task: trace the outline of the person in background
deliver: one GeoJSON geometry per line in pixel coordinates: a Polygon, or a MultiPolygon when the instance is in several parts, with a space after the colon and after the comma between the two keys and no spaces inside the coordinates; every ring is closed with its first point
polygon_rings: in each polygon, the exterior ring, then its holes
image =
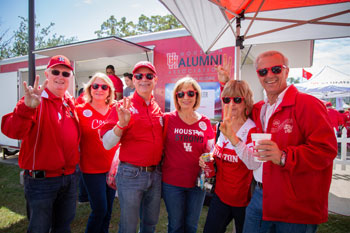
{"type": "Polygon", "coordinates": [[[135,87],[132,81],[132,79],[133,75],[129,73],[127,73],[127,72],[123,74],[125,83],[127,87],[125,89],[124,87],[123,93],[123,97],[128,97],[132,95],[135,91],[135,87]]]}
{"type": "MultiPolygon", "coordinates": [[[[261,162],[255,162],[253,155],[251,133],[256,133],[255,123],[248,117],[253,107],[253,97],[252,92],[248,85],[245,81],[237,80],[231,80],[226,83],[221,94],[222,104],[224,107],[224,117],[220,129],[224,129],[217,139],[213,153],[217,170],[216,171],[216,180],[214,192],[210,205],[203,233],[222,233],[226,232],[226,228],[233,218],[235,220],[235,233],[241,233],[243,229],[246,208],[250,200],[250,187],[253,175],[251,170],[254,170],[261,166],[261,162]]],[[[205,166],[204,160],[200,159],[200,165],[204,170],[205,166]]]]}
{"type": "Polygon", "coordinates": [[[123,97],[123,84],[121,80],[115,73],[115,69],[113,65],[108,65],[106,68],[106,73],[109,78],[110,78],[114,85],[115,91],[115,99],[118,100],[122,99],[123,97]]]}
{"type": "Polygon", "coordinates": [[[273,228],[274,232],[290,232],[307,233],[316,232],[318,224],[326,222],[328,218],[328,196],[332,175],[333,161],[337,154],[337,142],[325,107],[321,101],[312,96],[298,91],[293,85],[287,87],[287,79],[289,71],[288,60],[283,54],[277,51],[268,51],[261,54],[256,58],[255,65],[259,81],[266,92],[267,98],[255,104],[252,111],[252,118],[256,125],[258,133],[264,132],[273,134],[271,140],[260,140],[255,149],[260,151],[256,153],[260,160],[265,162],[254,173],[254,177],[258,184],[255,189],[251,200],[246,210],[244,229],[245,233],[258,232],[270,232],[273,228]]]}
{"type": "Polygon", "coordinates": [[[139,219],[140,223],[139,232],[155,232],[160,210],[161,190],[161,173],[159,164],[161,160],[163,147],[162,135],[163,131],[163,121],[161,109],[151,94],[157,82],[157,73],[155,67],[149,62],[145,61],[141,61],[134,66],[133,73],[133,80],[136,90],[133,95],[120,101],[116,108],[113,108],[108,120],[101,130],[100,134],[103,139],[103,144],[106,149],[110,149],[120,142],[119,164],[116,178],[116,182],[118,189],[118,195],[121,212],[119,227],[119,233],[132,232],[136,232],[139,219]]]}
{"type": "Polygon", "coordinates": [[[214,133],[209,119],[205,116],[195,111],[200,107],[201,95],[201,89],[198,83],[192,77],[186,77],[177,81],[174,88],[173,95],[176,110],[165,115],[166,133],[164,144],[164,162],[162,166],[162,192],[168,214],[168,233],[179,232],[196,233],[197,227],[205,196],[205,191],[196,186],[196,180],[200,170],[199,163],[199,159],[202,153],[210,152],[214,144],[214,133]]]}
{"type": "Polygon", "coordinates": [[[81,155],[80,162],[80,168],[82,172],[83,183],[87,189],[91,208],[92,210],[89,217],[85,232],[108,232],[112,211],[113,202],[115,195],[115,190],[109,187],[106,182],[106,175],[110,168],[117,147],[107,150],[104,148],[98,132],[100,128],[104,123],[114,106],[114,87],[112,82],[104,73],[96,73],[84,87],[84,94],[85,104],[76,106],[82,135],[80,143],[80,151],[81,155]]]}
{"type": "Polygon", "coordinates": [[[68,58],[62,55],[58,55],[51,58],[45,72],[46,79],[43,85],[39,87],[39,76],[35,78],[34,86],[28,86],[27,82],[23,82],[24,96],[17,104],[13,112],[3,116],[1,127],[3,133],[8,137],[22,140],[18,162],[20,167],[25,170],[24,177],[24,187],[25,197],[29,206],[29,221],[28,232],[38,233],[57,232],[71,232],[70,225],[74,218],[76,210],[77,182],[76,167],[79,161],[79,149],[80,133],[78,120],[75,109],[74,98],[66,91],[73,79],[73,69],[68,58]]]}

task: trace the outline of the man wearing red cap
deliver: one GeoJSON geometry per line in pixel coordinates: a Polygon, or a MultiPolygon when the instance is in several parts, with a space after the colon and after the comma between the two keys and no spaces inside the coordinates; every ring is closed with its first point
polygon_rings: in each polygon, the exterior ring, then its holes
{"type": "Polygon", "coordinates": [[[66,90],[73,78],[73,69],[69,60],[65,56],[59,55],[51,58],[45,72],[46,79],[43,85],[39,87],[39,76],[36,77],[33,87],[23,83],[25,95],[17,104],[13,112],[3,116],[1,127],[3,133],[11,138],[22,140],[18,162],[20,167],[25,170],[24,177],[24,184],[25,196],[29,206],[30,221],[27,232],[43,233],[52,232],[70,232],[70,225],[75,215],[76,204],[77,182],[75,172],[79,159],[78,147],[80,138],[80,132],[73,99],[66,90]]]}
{"type": "Polygon", "coordinates": [[[157,81],[156,70],[150,62],[138,62],[133,69],[133,81],[136,90],[132,97],[124,98],[111,113],[107,122],[101,130],[101,134],[105,148],[110,149],[120,142],[120,152],[119,156],[120,162],[117,173],[116,180],[121,211],[119,232],[136,232],[138,222],[140,217],[140,232],[154,232],[158,221],[160,207],[161,189],[161,173],[158,166],[161,159],[163,145],[162,140],[162,134],[163,122],[162,113],[160,108],[153,98],[152,93],[157,81]]]}

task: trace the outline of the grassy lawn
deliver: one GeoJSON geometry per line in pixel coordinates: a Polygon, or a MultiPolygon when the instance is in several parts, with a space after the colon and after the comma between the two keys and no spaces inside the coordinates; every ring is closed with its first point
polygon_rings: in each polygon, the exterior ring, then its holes
{"type": "MultiPolygon", "coordinates": [[[[0,233],[21,233],[26,232],[26,230],[28,223],[26,216],[26,211],[23,187],[19,183],[19,174],[20,170],[17,166],[0,163],[0,233]]],[[[346,233],[350,232],[350,217],[337,215],[330,215],[328,222],[320,225],[318,232],[321,233],[326,233],[330,232],[335,233],[346,233]]],[[[80,233],[84,232],[87,221],[90,211],[89,205],[84,204],[82,205],[77,205],[77,211],[76,216],[72,224],[72,233],[80,233]]],[[[162,203],[160,217],[156,232],[160,232],[164,233],[167,232],[167,214],[163,201],[162,203]]],[[[117,232],[119,219],[119,203],[117,198],[114,203],[114,207],[111,224],[110,225],[110,232],[117,232]]],[[[198,232],[202,232],[208,208],[204,206],[202,213],[198,230],[198,232]]],[[[232,232],[232,223],[231,223],[227,232],[232,232]]]]}

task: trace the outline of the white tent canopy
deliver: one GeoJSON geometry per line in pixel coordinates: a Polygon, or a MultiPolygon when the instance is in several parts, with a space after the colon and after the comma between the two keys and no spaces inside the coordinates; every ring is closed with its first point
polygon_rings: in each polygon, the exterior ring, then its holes
{"type": "Polygon", "coordinates": [[[345,74],[335,69],[328,66],[325,66],[319,73],[306,82],[294,85],[301,91],[310,94],[318,98],[333,98],[346,97],[350,96],[350,75],[345,74]]]}

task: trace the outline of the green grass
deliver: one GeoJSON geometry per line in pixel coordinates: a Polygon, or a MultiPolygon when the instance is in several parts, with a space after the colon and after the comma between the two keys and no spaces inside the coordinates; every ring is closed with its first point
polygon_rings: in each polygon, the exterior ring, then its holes
{"type": "MultiPolygon", "coordinates": [[[[19,183],[19,174],[20,170],[18,166],[5,164],[0,163],[0,233],[19,233],[26,232],[26,230],[28,223],[26,216],[26,211],[23,187],[19,183]]],[[[326,233],[330,232],[335,233],[346,233],[350,232],[350,217],[330,214],[328,222],[320,225],[317,233],[326,233]]],[[[90,206],[85,204],[81,205],[77,205],[77,209],[76,216],[72,224],[72,233],[80,233],[84,232],[87,221],[90,211],[90,206]]],[[[167,233],[167,213],[163,202],[162,202],[160,214],[156,232],[167,233]]],[[[110,232],[117,232],[119,219],[119,203],[117,198],[114,203],[112,218],[110,226],[110,232]]],[[[208,207],[204,206],[202,212],[198,229],[198,232],[202,232],[208,209],[208,207]]],[[[227,231],[228,232],[232,232],[232,222],[227,231]]]]}

